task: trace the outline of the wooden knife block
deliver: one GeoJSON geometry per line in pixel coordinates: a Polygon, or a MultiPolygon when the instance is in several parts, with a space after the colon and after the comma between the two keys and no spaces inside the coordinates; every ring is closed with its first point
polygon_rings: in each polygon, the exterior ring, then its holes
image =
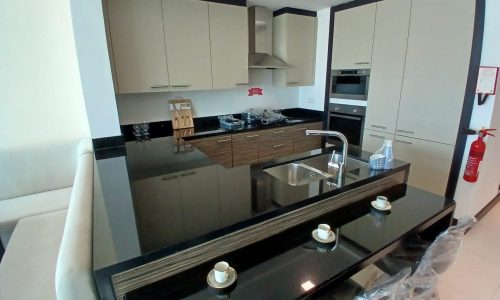
{"type": "Polygon", "coordinates": [[[176,100],[169,100],[169,107],[172,117],[172,125],[173,129],[194,128],[191,100],[187,99],[178,99],[176,100]]]}

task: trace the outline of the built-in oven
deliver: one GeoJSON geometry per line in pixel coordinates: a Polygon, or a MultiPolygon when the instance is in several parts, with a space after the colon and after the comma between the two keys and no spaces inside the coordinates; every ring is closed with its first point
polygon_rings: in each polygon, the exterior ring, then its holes
{"type": "Polygon", "coordinates": [[[353,70],[331,70],[330,98],[350,99],[357,100],[367,100],[368,91],[369,87],[370,69],[357,69],[353,70]]]}
{"type": "MultiPolygon", "coordinates": [[[[329,130],[342,132],[345,135],[349,143],[349,147],[357,150],[361,150],[363,138],[363,133],[366,109],[366,107],[331,103],[329,106],[329,113],[328,126],[329,130]]],[[[335,137],[329,137],[327,140],[328,143],[341,147],[341,140],[335,137]]]]}

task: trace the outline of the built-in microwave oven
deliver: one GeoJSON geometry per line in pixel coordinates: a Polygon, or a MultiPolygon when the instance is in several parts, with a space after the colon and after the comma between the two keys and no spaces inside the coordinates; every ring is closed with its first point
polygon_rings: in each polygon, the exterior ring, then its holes
{"type": "Polygon", "coordinates": [[[370,69],[356,69],[352,70],[331,70],[330,98],[352,99],[355,100],[367,100],[369,84],[370,73],[370,69]]]}

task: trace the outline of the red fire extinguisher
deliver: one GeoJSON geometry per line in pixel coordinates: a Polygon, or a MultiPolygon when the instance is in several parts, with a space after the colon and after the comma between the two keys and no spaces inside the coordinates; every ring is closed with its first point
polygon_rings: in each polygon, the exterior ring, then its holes
{"type": "Polygon", "coordinates": [[[482,129],[478,131],[478,139],[471,144],[471,146],[466,166],[463,178],[465,181],[472,182],[476,182],[478,178],[479,172],[479,165],[483,158],[484,154],[486,150],[486,145],[483,139],[486,135],[495,136],[487,131],[493,131],[497,129],[486,129],[482,128],[482,129]]]}

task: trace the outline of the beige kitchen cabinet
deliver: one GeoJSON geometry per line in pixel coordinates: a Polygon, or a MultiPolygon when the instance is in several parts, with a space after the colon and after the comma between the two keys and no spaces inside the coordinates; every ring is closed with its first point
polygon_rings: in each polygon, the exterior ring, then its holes
{"type": "Polygon", "coordinates": [[[397,135],[395,137],[393,148],[395,158],[412,163],[411,164],[408,184],[443,196],[445,193],[453,155],[454,151],[454,146],[397,135]]]}
{"type": "Polygon", "coordinates": [[[370,68],[371,63],[376,11],[376,4],[374,3],[340,11],[335,13],[332,59],[332,69],[366,69],[370,68]]]}
{"type": "Polygon", "coordinates": [[[162,0],[163,18],[168,68],[171,86],[171,91],[204,90],[212,90],[211,60],[210,55],[209,20],[208,13],[208,2],[195,0],[162,0]]]}
{"type": "Polygon", "coordinates": [[[248,66],[248,54],[249,50],[248,39],[248,13],[246,7],[209,2],[209,12],[211,59],[211,63],[213,82],[213,89],[232,89],[238,87],[246,87],[249,81],[248,66]]]}
{"type": "Polygon", "coordinates": [[[363,137],[362,148],[363,151],[372,152],[374,152],[378,150],[383,144],[384,140],[389,140],[393,141],[394,139],[394,134],[383,132],[365,129],[363,133],[363,137]]]}
{"type": "Polygon", "coordinates": [[[278,86],[307,86],[314,85],[315,79],[316,29],[317,31],[317,18],[313,17],[286,13],[273,18],[273,55],[281,59],[287,63],[288,69],[279,69],[273,70],[273,85],[278,86]]]}
{"type": "Polygon", "coordinates": [[[366,113],[365,126],[366,129],[382,131],[388,133],[395,133],[404,72],[410,16],[411,4],[411,0],[384,0],[377,3],[376,20],[372,58],[370,83],[368,96],[369,102],[366,113]]]}
{"type": "Polygon", "coordinates": [[[179,178],[182,197],[182,214],[184,222],[184,229],[186,236],[193,237],[201,235],[219,228],[221,224],[221,218],[219,208],[219,201],[215,201],[219,196],[218,192],[219,190],[217,172],[217,164],[205,167],[199,168],[188,171],[182,172],[179,178]]]}
{"type": "Polygon", "coordinates": [[[147,0],[143,1],[129,0],[107,0],[107,7],[110,37],[117,89],[117,93],[132,93],[162,91],[169,91],[170,85],[165,46],[165,38],[163,30],[162,0],[147,0]]]}
{"type": "Polygon", "coordinates": [[[134,204],[137,214],[136,216],[141,239],[141,248],[143,252],[154,250],[167,245],[172,245],[181,241],[184,239],[182,212],[182,201],[178,173],[173,173],[139,180],[132,182],[132,191],[134,195],[134,199],[140,199],[140,201],[136,200],[134,204]]]}
{"type": "Polygon", "coordinates": [[[463,103],[466,84],[468,75],[475,11],[475,0],[419,0],[412,3],[411,17],[407,53],[396,134],[454,145],[456,139],[463,103]]]}

